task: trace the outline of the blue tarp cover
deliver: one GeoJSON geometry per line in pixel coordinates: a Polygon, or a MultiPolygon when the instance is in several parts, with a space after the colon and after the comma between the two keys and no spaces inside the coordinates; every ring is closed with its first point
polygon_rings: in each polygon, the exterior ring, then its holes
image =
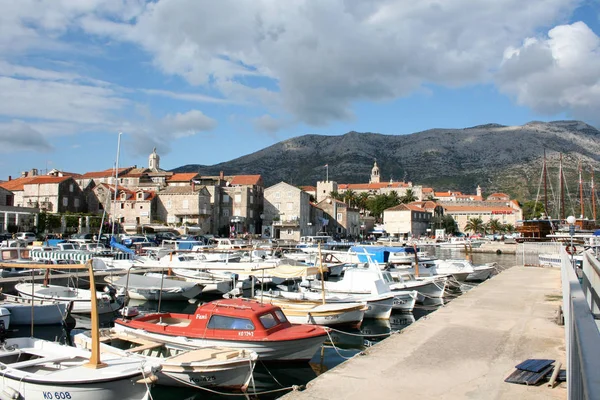
{"type": "Polygon", "coordinates": [[[411,247],[403,247],[381,246],[353,246],[350,251],[357,253],[358,258],[360,262],[368,262],[367,257],[365,251],[370,255],[372,260],[379,263],[387,263],[389,258],[389,254],[393,252],[399,252],[414,253],[414,249],[411,247]]]}
{"type": "Polygon", "coordinates": [[[110,241],[110,245],[111,247],[130,254],[134,254],[136,253],[132,250],[121,244],[117,242],[114,236],[112,236],[110,241]]]}

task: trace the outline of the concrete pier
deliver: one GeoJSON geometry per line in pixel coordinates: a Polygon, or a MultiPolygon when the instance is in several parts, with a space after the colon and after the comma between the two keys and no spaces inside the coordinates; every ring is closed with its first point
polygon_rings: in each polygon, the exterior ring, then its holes
{"type": "Polygon", "coordinates": [[[365,355],[358,355],[311,381],[305,391],[288,393],[284,399],[390,399],[394,398],[419,399],[567,399],[566,384],[551,388],[545,386],[529,386],[505,383],[504,379],[513,372],[518,363],[531,358],[555,359],[565,364],[564,330],[554,322],[557,309],[561,302],[560,269],[517,266],[504,271],[395,335],[366,350],[365,355]]]}

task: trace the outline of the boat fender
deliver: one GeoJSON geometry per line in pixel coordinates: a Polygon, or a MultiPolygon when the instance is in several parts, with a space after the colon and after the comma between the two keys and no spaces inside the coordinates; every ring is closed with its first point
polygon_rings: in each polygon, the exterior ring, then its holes
{"type": "Polygon", "coordinates": [[[17,400],[21,398],[21,394],[16,390],[10,387],[4,387],[0,393],[0,400],[17,400]]]}
{"type": "Polygon", "coordinates": [[[576,251],[576,247],[574,246],[569,245],[565,247],[567,248],[565,249],[567,253],[571,255],[575,253],[576,251]]]}

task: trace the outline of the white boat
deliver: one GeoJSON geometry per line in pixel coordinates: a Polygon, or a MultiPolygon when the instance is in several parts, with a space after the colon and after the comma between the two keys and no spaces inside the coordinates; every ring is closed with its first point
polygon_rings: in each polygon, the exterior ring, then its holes
{"type": "MultiPolygon", "coordinates": [[[[182,387],[203,387],[246,391],[251,378],[258,356],[256,352],[222,347],[210,347],[192,350],[185,350],[171,346],[166,343],[144,339],[130,332],[118,332],[113,328],[100,330],[102,353],[112,353],[127,357],[137,357],[152,364],[161,364],[161,370],[156,373],[158,385],[182,387]]],[[[90,349],[92,341],[89,332],[84,332],[74,336],[74,343],[78,348],[90,349]]]]}
{"type": "MultiPolygon", "coordinates": [[[[74,303],[70,313],[79,314],[87,314],[91,313],[91,291],[86,289],[75,288],[64,286],[39,283],[20,283],[15,285],[15,289],[21,297],[37,300],[47,300],[58,301],[67,304],[74,303]]],[[[97,312],[100,314],[111,313],[119,309],[121,305],[116,298],[110,293],[105,293],[97,292],[96,295],[98,303],[98,307],[97,312]]],[[[66,264],[65,267],[70,268],[74,268],[77,264],[70,265],[66,264]]],[[[53,265],[52,268],[55,268],[59,265],[53,265]]]]}
{"type": "Polygon", "coordinates": [[[424,298],[439,298],[444,296],[448,280],[448,276],[419,277],[417,278],[407,270],[403,268],[393,268],[386,268],[383,274],[389,273],[395,283],[395,287],[402,290],[416,290],[420,294],[418,301],[422,302],[424,298]]]}
{"type": "Polygon", "coordinates": [[[172,271],[174,275],[185,279],[185,280],[199,284],[204,287],[201,293],[224,294],[232,290],[234,278],[233,274],[225,272],[219,273],[213,273],[201,270],[185,268],[173,268],[172,271]]]}
{"type": "Polygon", "coordinates": [[[3,334],[4,333],[6,332],[4,331],[10,327],[11,318],[11,314],[9,310],[5,307],[0,307],[0,331],[4,330],[3,334]]]}
{"type": "Polygon", "coordinates": [[[10,320],[13,325],[29,325],[33,322],[36,325],[48,325],[61,324],[66,316],[67,304],[62,302],[51,300],[37,300],[33,301],[31,298],[2,294],[0,297],[0,307],[7,309],[10,313],[10,320]]]}
{"type": "Polygon", "coordinates": [[[259,301],[272,304],[281,308],[288,320],[294,324],[309,324],[329,326],[359,326],[361,323],[367,310],[366,303],[356,302],[345,303],[325,302],[314,300],[294,300],[280,295],[280,291],[258,291],[254,298],[259,301]]]}
{"type": "Polygon", "coordinates": [[[202,292],[203,286],[194,282],[190,282],[180,279],[175,279],[167,277],[161,274],[149,274],[145,275],[133,274],[122,276],[106,276],[104,280],[114,286],[124,293],[126,291],[129,298],[139,300],[160,300],[185,301],[193,298],[197,296],[202,292]]]}
{"type": "Polygon", "coordinates": [[[469,247],[472,248],[476,248],[480,247],[485,241],[483,240],[466,238],[464,237],[451,237],[448,241],[436,243],[436,246],[443,249],[464,249],[469,247]]]}
{"type": "MultiPolygon", "coordinates": [[[[92,351],[84,350],[37,338],[10,338],[5,340],[0,347],[0,395],[7,399],[84,399],[88,400],[141,399],[148,395],[154,372],[161,367],[145,364],[138,359],[113,355],[101,355],[99,350],[98,317],[95,284],[91,262],[84,265],[77,265],[75,268],[88,270],[91,289],[90,301],[91,305],[92,351]]],[[[47,268],[46,264],[30,264],[35,268],[47,268]]],[[[57,269],[73,268],[73,265],[57,265],[57,269]]]]}

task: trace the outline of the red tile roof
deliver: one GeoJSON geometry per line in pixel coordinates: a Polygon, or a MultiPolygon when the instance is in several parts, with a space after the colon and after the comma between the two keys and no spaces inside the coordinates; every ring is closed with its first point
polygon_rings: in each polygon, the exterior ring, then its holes
{"type": "Polygon", "coordinates": [[[173,175],[167,178],[167,181],[171,182],[188,182],[197,177],[199,173],[174,173],[173,175]]]}
{"type": "Polygon", "coordinates": [[[32,184],[55,184],[60,183],[68,179],[71,179],[71,176],[56,177],[52,176],[41,175],[41,176],[24,177],[5,182],[0,185],[0,187],[12,191],[23,191],[25,185],[32,184]]]}
{"type": "Polygon", "coordinates": [[[401,188],[408,187],[408,184],[403,182],[391,182],[393,183],[385,182],[378,183],[368,183],[346,184],[338,184],[338,191],[341,190],[378,190],[388,188],[401,188]]]}
{"type": "Polygon", "coordinates": [[[261,175],[239,175],[231,177],[231,182],[230,180],[231,185],[258,185],[262,183],[262,179],[261,175]]]}
{"type": "Polygon", "coordinates": [[[300,186],[301,189],[306,192],[316,192],[316,187],[314,186],[300,186]]]}
{"type": "Polygon", "coordinates": [[[445,211],[450,212],[493,212],[495,211],[506,212],[510,211],[511,214],[517,212],[513,208],[505,206],[488,206],[466,205],[443,205],[445,211]]]}
{"type": "MultiPolygon", "coordinates": [[[[112,168],[102,171],[92,172],[88,172],[82,175],[82,178],[86,179],[87,178],[91,179],[92,178],[97,178],[110,177],[115,175],[115,172],[113,168],[112,168]]],[[[131,170],[134,167],[127,167],[123,168],[119,168],[119,175],[122,175],[131,170]]]]}
{"type": "Polygon", "coordinates": [[[387,209],[384,211],[415,211],[422,212],[426,211],[426,210],[419,206],[414,204],[400,204],[398,205],[387,209]]]}

